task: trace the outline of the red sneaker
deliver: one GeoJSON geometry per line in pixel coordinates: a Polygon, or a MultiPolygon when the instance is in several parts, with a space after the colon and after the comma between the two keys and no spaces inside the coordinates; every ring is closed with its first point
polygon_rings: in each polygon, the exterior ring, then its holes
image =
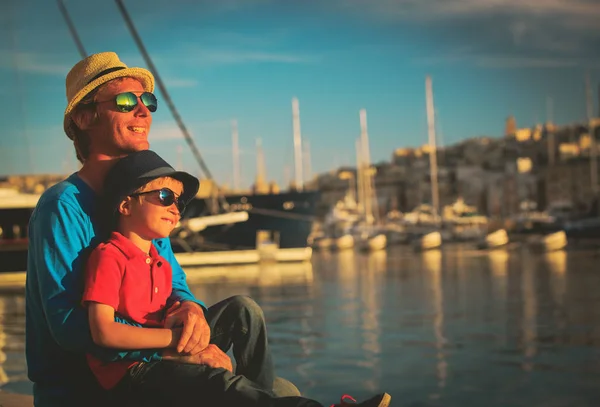
{"type": "Polygon", "coordinates": [[[355,399],[348,395],[343,395],[339,404],[335,404],[330,407],[388,407],[391,402],[391,397],[388,393],[384,393],[375,396],[367,400],[358,403],[355,399]]]}

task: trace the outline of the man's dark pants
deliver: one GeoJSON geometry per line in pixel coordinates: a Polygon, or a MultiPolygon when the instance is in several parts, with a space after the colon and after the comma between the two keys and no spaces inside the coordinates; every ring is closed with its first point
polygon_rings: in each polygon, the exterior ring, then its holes
{"type": "Polygon", "coordinates": [[[262,310],[251,298],[243,296],[234,296],[218,303],[209,308],[206,318],[211,330],[211,341],[226,353],[232,346],[236,365],[235,374],[222,368],[215,369],[205,365],[185,364],[168,361],[141,363],[131,369],[113,392],[113,396],[121,403],[131,401],[133,404],[159,406],[189,405],[191,403],[204,406],[235,406],[239,407],[252,406],[268,407],[307,406],[322,406],[317,402],[300,397],[291,383],[277,379],[280,387],[287,386],[287,395],[274,388],[274,369],[268,345],[266,326],[262,310]]]}

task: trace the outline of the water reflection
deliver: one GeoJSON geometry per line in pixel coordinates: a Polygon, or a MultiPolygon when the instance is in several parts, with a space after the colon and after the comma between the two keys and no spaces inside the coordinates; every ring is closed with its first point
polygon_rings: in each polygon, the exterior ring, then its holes
{"type": "MultiPolygon", "coordinates": [[[[315,255],[311,264],[279,264],[188,269],[189,284],[194,294],[209,305],[234,294],[250,295],[261,305],[267,318],[269,339],[274,354],[277,374],[292,380],[309,397],[333,402],[343,392],[362,398],[377,391],[390,391],[402,405],[432,407],[457,405],[502,407],[564,405],[595,407],[600,396],[600,289],[600,273],[596,271],[597,253],[563,252],[538,254],[516,249],[484,252],[458,246],[416,253],[404,246],[370,254],[348,251],[315,255]]],[[[1,379],[10,381],[2,388],[29,392],[23,353],[24,325],[24,306],[22,292],[2,292],[0,296],[0,359],[1,379]]]]}
{"type": "Polygon", "coordinates": [[[2,316],[7,314],[5,305],[6,299],[0,297],[0,386],[2,386],[9,381],[8,376],[4,368],[7,357],[5,352],[6,344],[6,339],[7,335],[5,332],[5,325],[7,325],[2,316]]]}
{"type": "Polygon", "coordinates": [[[207,267],[189,267],[185,269],[188,279],[188,285],[198,287],[215,284],[230,284],[239,286],[243,285],[247,287],[261,287],[278,286],[290,284],[310,284],[313,280],[313,271],[311,262],[303,262],[299,263],[271,263],[239,265],[224,267],[215,266],[207,267]]]}
{"type": "Polygon", "coordinates": [[[15,390],[30,391],[30,386],[27,382],[24,354],[24,313],[25,309],[24,302],[24,296],[22,290],[18,289],[3,287],[0,291],[0,387],[5,388],[9,388],[13,387],[15,390]]]}
{"type": "Polygon", "coordinates": [[[494,276],[500,280],[502,280],[506,277],[508,270],[508,266],[509,254],[507,250],[492,250],[488,253],[487,257],[489,261],[491,271],[494,276]]]}
{"type": "Polygon", "coordinates": [[[434,311],[433,327],[435,336],[435,342],[437,351],[436,356],[437,361],[436,370],[439,388],[444,388],[446,384],[447,372],[448,365],[446,360],[444,348],[447,341],[443,334],[444,320],[444,301],[442,285],[442,255],[441,250],[429,250],[422,253],[425,271],[429,273],[430,286],[432,293],[432,300],[434,311]]]}
{"type": "Polygon", "coordinates": [[[537,352],[537,344],[536,340],[537,336],[537,291],[535,285],[534,277],[536,269],[533,263],[534,259],[530,257],[526,257],[526,262],[521,272],[522,277],[521,288],[522,286],[523,309],[522,331],[524,351],[524,359],[522,363],[523,370],[528,371],[532,371],[534,364],[534,358],[537,352]]]}
{"type": "Polygon", "coordinates": [[[359,362],[361,366],[367,368],[369,372],[364,384],[365,388],[372,392],[376,392],[380,388],[381,370],[381,346],[380,342],[381,330],[379,318],[381,311],[381,288],[383,275],[386,271],[386,261],[387,255],[386,251],[376,251],[365,255],[361,256],[360,269],[363,270],[363,277],[360,284],[360,300],[363,306],[360,325],[361,329],[362,343],[361,347],[364,352],[364,358],[359,362]]]}

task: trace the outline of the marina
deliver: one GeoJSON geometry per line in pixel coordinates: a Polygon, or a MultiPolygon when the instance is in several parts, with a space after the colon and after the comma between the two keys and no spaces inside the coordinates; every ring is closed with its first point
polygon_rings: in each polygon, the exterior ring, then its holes
{"type": "MultiPolygon", "coordinates": [[[[5,97],[0,169],[0,407],[33,407],[25,353],[25,291],[30,218],[44,191],[82,168],[95,168],[81,182],[77,204],[86,223],[86,239],[106,234],[92,198],[81,204],[91,173],[102,174],[103,160],[149,145],[174,167],[200,178],[199,192],[184,206],[175,192],[158,200],[164,208],[177,204],[180,217],[168,215],[171,245],[194,296],[209,306],[235,294],[252,297],[263,309],[277,375],[293,382],[304,395],[330,405],[347,393],[360,400],[385,390],[397,405],[413,407],[598,407],[600,398],[600,172],[598,165],[600,123],[597,9],[583,0],[568,5],[497,2],[492,7],[472,1],[370,2],[361,5],[336,2],[203,2],[137,4],[120,0],[97,3],[93,14],[82,2],[9,1],[2,14],[5,49],[0,51],[1,87],[5,97]],[[72,95],[74,79],[65,76],[74,62],[100,51],[118,52],[107,69],[82,74],[84,88],[126,68],[122,64],[147,68],[153,81],[131,74],[106,101],[87,90],[80,100],[72,95]],[[95,108],[94,123],[86,123],[83,104],[95,108]],[[114,125],[104,141],[103,130],[108,118],[114,125]],[[61,128],[66,84],[68,112],[61,128]]],[[[37,359],[53,367],[49,350],[38,352],[37,359]]],[[[39,310],[40,323],[47,325],[49,309],[39,310]]],[[[45,255],[58,246],[53,242],[42,245],[45,255]]],[[[64,262],[65,271],[80,260],[64,262]]],[[[36,304],[28,303],[29,319],[36,304]]]]}
{"type": "MultiPolygon", "coordinates": [[[[229,296],[239,294],[252,296],[264,309],[278,374],[295,382],[305,395],[334,402],[338,395],[352,391],[358,398],[382,387],[407,406],[445,407],[452,406],[532,407],[563,406],[595,407],[599,398],[600,312],[599,275],[593,266],[600,254],[598,249],[564,250],[547,253],[531,252],[526,246],[484,251],[459,243],[453,247],[416,253],[405,245],[367,254],[354,250],[314,254],[311,262],[220,267],[185,268],[190,286],[196,296],[211,304],[229,296]]],[[[27,381],[23,349],[24,317],[23,280],[15,280],[16,275],[2,274],[0,280],[0,321],[2,342],[0,402],[6,407],[30,406],[25,398],[9,399],[7,392],[29,395],[32,387],[27,381]]]]}

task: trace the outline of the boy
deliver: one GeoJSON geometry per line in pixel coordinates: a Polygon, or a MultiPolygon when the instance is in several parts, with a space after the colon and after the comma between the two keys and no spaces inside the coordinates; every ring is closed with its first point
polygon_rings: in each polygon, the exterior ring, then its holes
{"type": "MultiPolygon", "coordinates": [[[[199,183],[196,178],[186,173],[176,171],[153,151],[145,150],[133,153],[119,160],[108,172],[105,183],[105,208],[107,212],[107,223],[113,231],[108,241],[95,248],[89,258],[82,302],[88,308],[90,328],[94,342],[101,346],[119,349],[173,349],[177,344],[182,331],[179,327],[164,328],[164,317],[168,309],[167,299],[171,292],[171,270],[169,264],[157,254],[151,240],[167,237],[178,222],[186,204],[197,194],[199,183]],[[115,315],[142,325],[138,327],[115,323],[115,315]]],[[[280,406],[322,406],[315,401],[300,397],[277,398],[258,378],[232,374],[231,360],[225,356],[219,360],[204,360],[200,357],[189,356],[189,363],[178,363],[161,375],[147,369],[140,375],[141,366],[174,363],[164,359],[151,363],[123,361],[106,363],[88,354],[88,363],[101,386],[116,393],[123,391],[134,392],[136,396],[171,405],[193,400],[209,405],[273,407],[280,406]]],[[[389,405],[390,395],[382,394],[358,405],[384,407],[389,405]]],[[[348,405],[343,399],[340,406],[348,405]]]]}

